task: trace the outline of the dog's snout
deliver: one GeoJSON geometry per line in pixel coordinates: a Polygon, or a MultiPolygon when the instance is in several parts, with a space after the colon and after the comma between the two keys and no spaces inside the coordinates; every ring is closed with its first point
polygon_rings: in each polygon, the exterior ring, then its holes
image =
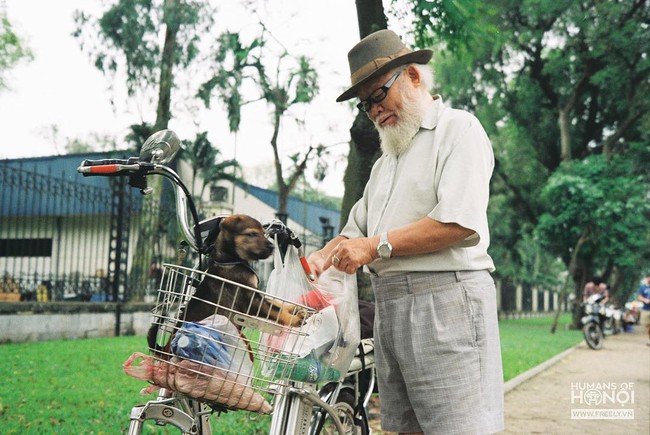
{"type": "Polygon", "coordinates": [[[267,249],[271,251],[274,249],[274,246],[272,242],[268,241],[266,242],[267,246],[267,249]]]}

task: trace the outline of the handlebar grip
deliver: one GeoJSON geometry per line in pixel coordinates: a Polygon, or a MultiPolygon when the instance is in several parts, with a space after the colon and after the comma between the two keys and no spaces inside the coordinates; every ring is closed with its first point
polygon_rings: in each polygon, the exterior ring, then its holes
{"type": "Polygon", "coordinates": [[[302,256],[300,258],[300,262],[302,266],[304,271],[310,280],[313,281],[315,280],[315,276],[311,270],[311,269],[307,260],[306,257],[302,256]]]}
{"type": "Polygon", "coordinates": [[[137,163],[139,158],[133,157],[129,159],[112,159],[90,160],[84,160],[77,169],[77,171],[85,176],[100,175],[113,175],[123,171],[136,171],[139,167],[137,163]]]}
{"type": "Polygon", "coordinates": [[[120,166],[116,164],[111,164],[107,165],[95,165],[86,167],[82,167],[78,168],[79,172],[85,175],[102,175],[113,174],[119,172],[120,166]]]}
{"type": "Polygon", "coordinates": [[[80,167],[94,166],[115,165],[119,164],[124,165],[132,163],[131,159],[102,159],[98,160],[86,160],[82,161],[80,167]]]}

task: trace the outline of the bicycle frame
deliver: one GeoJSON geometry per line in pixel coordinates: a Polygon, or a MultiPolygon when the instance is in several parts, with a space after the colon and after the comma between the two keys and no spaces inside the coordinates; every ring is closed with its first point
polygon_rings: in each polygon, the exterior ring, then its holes
{"type": "Polygon", "coordinates": [[[144,420],[154,420],[157,424],[166,425],[172,425],[178,428],[184,433],[190,434],[209,435],[212,433],[209,417],[213,412],[200,402],[181,397],[174,396],[170,390],[165,389],[161,389],[157,400],[148,402],[144,405],[135,406],[131,411],[130,416],[130,425],[128,434],[141,434],[144,420]]]}

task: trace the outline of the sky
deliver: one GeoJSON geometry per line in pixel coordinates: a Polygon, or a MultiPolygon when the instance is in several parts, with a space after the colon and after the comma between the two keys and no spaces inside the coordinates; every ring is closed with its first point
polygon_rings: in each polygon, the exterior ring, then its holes
{"type": "MultiPolygon", "coordinates": [[[[3,138],[0,148],[0,159],[56,155],[64,153],[67,139],[89,140],[96,134],[113,137],[121,144],[129,125],[145,121],[153,123],[156,111],[137,97],[131,98],[118,85],[116,92],[109,92],[110,80],[92,65],[88,55],[80,49],[79,41],[70,35],[74,29],[73,12],[79,9],[96,13],[103,10],[99,0],[5,0],[6,12],[15,32],[21,37],[34,54],[33,61],[16,66],[6,77],[9,89],[0,91],[0,126],[3,138]]],[[[332,162],[327,178],[316,186],[330,195],[343,196],[342,176],[345,169],[350,129],[354,114],[349,104],[334,102],[350,81],[346,52],[359,40],[355,3],[351,0],[330,0],[326,2],[306,2],[302,0],[269,0],[258,2],[257,14],[264,20],[272,34],[293,53],[306,55],[312,58],[319,74],[320,93],[314,102],[298,113],[305,118],[304,128],[284,126],[279,139],[284,156],[305,149],[307,145],[327,145],[332,155],[332,162]]],[[[253,178],[250,182],[266,187],[274,182],[272,150],[269,144],[272,132],[267,107],[262,101],[244,107],[240,132],[236,136],[228,131],[226,114],[218,103],[214,109],[191,113],[176,104],[169,128],[177,132],[182,139],[192,139],[198,131],[208,131],[210,140],[222,153],[224,159],[237,158],[253,178]]],[[[241,6],[242,0],[220,0],[216,25],[232,31],[251,31],[255,18],[241,6]]]]}

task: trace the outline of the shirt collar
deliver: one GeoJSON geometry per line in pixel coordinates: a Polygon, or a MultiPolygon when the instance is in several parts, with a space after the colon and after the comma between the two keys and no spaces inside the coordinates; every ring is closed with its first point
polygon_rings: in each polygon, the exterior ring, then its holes
{"type": "Polygon", "coordinates": [[[441,113],[444,107],[445,107],[441,96],[437,94],[432,96],[432,98],[426,105],[425,112],[421,123],[421,127],[428,130],[432,130],[436,127],[441,113]]]}

